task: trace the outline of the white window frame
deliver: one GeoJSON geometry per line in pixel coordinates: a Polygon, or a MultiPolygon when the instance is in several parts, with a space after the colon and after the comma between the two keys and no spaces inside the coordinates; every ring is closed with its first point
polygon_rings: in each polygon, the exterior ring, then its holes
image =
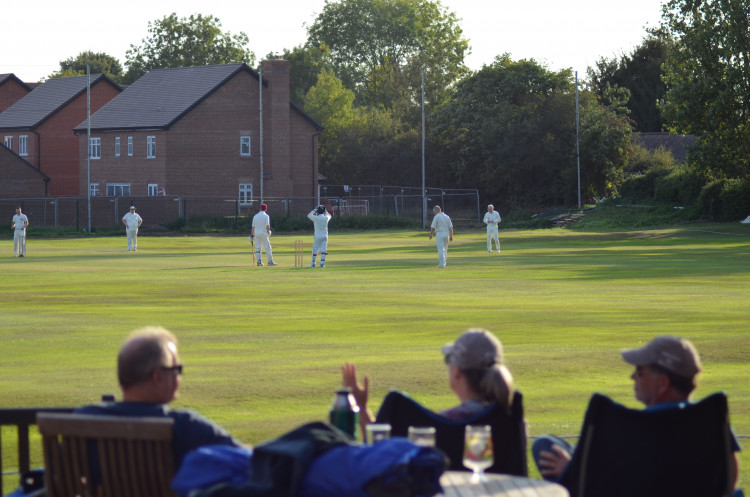
{"type": "Polygon", "coordinates": [[[251,205],[253,197],[253,183],[240,183],[239,186],[238,195],[239,203],[244,206],[251,205]]]}
{"type": "Polygon", "coordinates": [[[90,159],[94,159],[96,160],[101,159],[101,137],[91,137],[89,143],[89,155],[90,159]]]}
{"type": "Polygon", "coordinates": [[[3,142],[5,147],[9,149],[9,150],[13,150],[12,144],[13,142],[13,136],[5,136],[3,142]]]}
{"type": "Polygon", "coordinates": [[[131,157],[133,156],[133,137],[128,135],[127,140],[127,154],[130,158],[131,157]]]}
{"type": "Polygon", "coordinates": [[[158,184],[153,183],[149,183],[147,187],[147,195],[150,196],[157,196],[158,194],[158,184]]]}
{"type": "Polygon", "coordinates": [[[146,136],[146,158],[156,158],[156,136],[146,136]]]}
{"type": "Polygon", "coordinates": [[[245,157],[251,157],[251,136],[240,136],[240,156],[245,157]]]}
{"type": "Polygon", "coordinates": [[[126,196],[131,196],[130,191],[131,187],[130,184],[124,183],[106,183],[106,196],[110,197],[113,196],[121,197],[126,196]]]}
{"type": "Polygon", "coordinates": [[[95,197],[99,195],[99,184],[97,183],[91,183],[90,186],[90,191],[89,193],[91,197],[95,197]]]}
{"type": "Polygon", "coordinates": [[[21,156],[28,156],[28,135],[19,135],[19,146],[18,155],[21,156]]]}
{"type": "Polygon", "coordinates": [[[114,140],[114,156],[116,157],[120,157],[121,147],[121,141],[119,136],[116,136],[114,140]]]}

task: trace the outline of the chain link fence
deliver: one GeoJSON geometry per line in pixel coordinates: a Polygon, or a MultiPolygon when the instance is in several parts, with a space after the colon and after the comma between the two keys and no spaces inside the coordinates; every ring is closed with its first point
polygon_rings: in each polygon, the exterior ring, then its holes
{"type": "MultiPolygon", "coordinates": [[[[161,195],[162,196],[96,197],[75,197],[11,198],[0,199],[0,212],[6,212],[9,224],[16,206],[21,206],[23,213],[27,215],[31,226],[55,228],[73,228],[80,231],[88,229],[90,223],[92,229],[108,228],[120,225],[122,216],[134,205],[147,226],[162,226],[180,219],[189,220],[198,217],[246,217],[254,215],[260,203],[259,199],[246,203],[235,197],[188,197],[161,195]]],[[[305,215],[318,204],[324,204],[333,215],[380,215],[406,218],[419,222],[425,219],[428,226],[432,216],[431,210],[434,205],[439,205],[453,220],[454,224],[472,225],[481,222],[478,190],[428,188],[426,197],[427,211],[425,216],[420,188],[371,185],[327,185],[320,187],[320,197],[292,197],[263,199],[275,216],[305,215]]]]}

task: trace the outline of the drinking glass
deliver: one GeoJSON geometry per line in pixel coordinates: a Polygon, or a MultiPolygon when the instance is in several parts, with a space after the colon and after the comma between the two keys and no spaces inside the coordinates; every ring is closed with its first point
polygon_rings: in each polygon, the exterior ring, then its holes
{"type": "Polygon", "coordinates": [[[494,463],[491,430],[490,425],[468,425],[465,429],[465,439],[463,463],[466,467],[472,469],[473,473],[470,480],[472,484],[486,481],[488,480],[483,471],[494,463]]]}
{"type": "Polygon", "coordinates": [[[377,442],[390,438],[391,430],[391,425],[387,423],[374,423],[366,425],[366,440],[367,444],[371,445],[377,442]]]}
{"type": "Polygon", "coordinates": [[[430,447],[435,447],[435,427],[424,427],[410,426],[408,429],[408,439],[412,441],[416,445],[430,447]]]}

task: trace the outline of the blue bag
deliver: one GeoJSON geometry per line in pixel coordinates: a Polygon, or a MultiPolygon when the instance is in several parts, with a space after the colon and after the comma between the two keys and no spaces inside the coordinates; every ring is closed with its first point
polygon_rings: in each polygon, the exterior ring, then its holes
{"type": "Polygon", "coordinates": [[[333,448],[318,457],[310,464],[298,497],[327,497],[336,496],[359,497],[376,497],[394,495],[417,497],[429,497],[442,491],[439,480],[448,463],[444,454],[437,449],[419,446],[404,438],[396,437],[371,445],[350,445],[333,448]]]}
{"type": "Polygon", "coordinates": [[[253,450],[227,445],[211,445],[198,448],[188,453],[185,457],[171,484],[173,490],[182,497],[187,497],[192,491],[207,488],[219,483],[242,484],[248,480],[250,473],[250,458],[253,450]]]}

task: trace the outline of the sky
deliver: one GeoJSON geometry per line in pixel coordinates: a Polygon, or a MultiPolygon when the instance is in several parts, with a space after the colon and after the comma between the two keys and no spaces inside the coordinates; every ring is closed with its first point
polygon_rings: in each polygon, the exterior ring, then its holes
{"type": "MultiPolygon", "coordinates": [[[[56,0],[39,0],[35,2],[6,2],[2,9],[0,73],[13,73],[25,82],[38,81],[59,69],[59,62],[85,51],[103,52],[119,59],[124,66],[126,50],[132,45],[139,46],[148,35],[148,23],[176,12],[179,18],[195,14],[212,15],[221,21],[223,31],[233,34],[246,33],[250,39],[249,48],[259,60],[267,54],[302,45],[306,40],[306,25],[312,24],[325,5],[326,0],[274,0],[270,1],[204,0],[130,0],[126,2],[98,2],[78,4],[56,0]]],[[[570,68],[584,78],[588,67],[593,65],[601,58],[611,58],[630,53],[644,39],[647,27],[658,27],[661,17],[661,0],[572,0],[565,2],[554,0],[519,1],[479,0],[440,0],[443,6],[456,15],[472,50],[464,61],[474,71],[492,62],[496,56],[508,52],[513,60],[534,59],[552,70],[570,68]]]]}

